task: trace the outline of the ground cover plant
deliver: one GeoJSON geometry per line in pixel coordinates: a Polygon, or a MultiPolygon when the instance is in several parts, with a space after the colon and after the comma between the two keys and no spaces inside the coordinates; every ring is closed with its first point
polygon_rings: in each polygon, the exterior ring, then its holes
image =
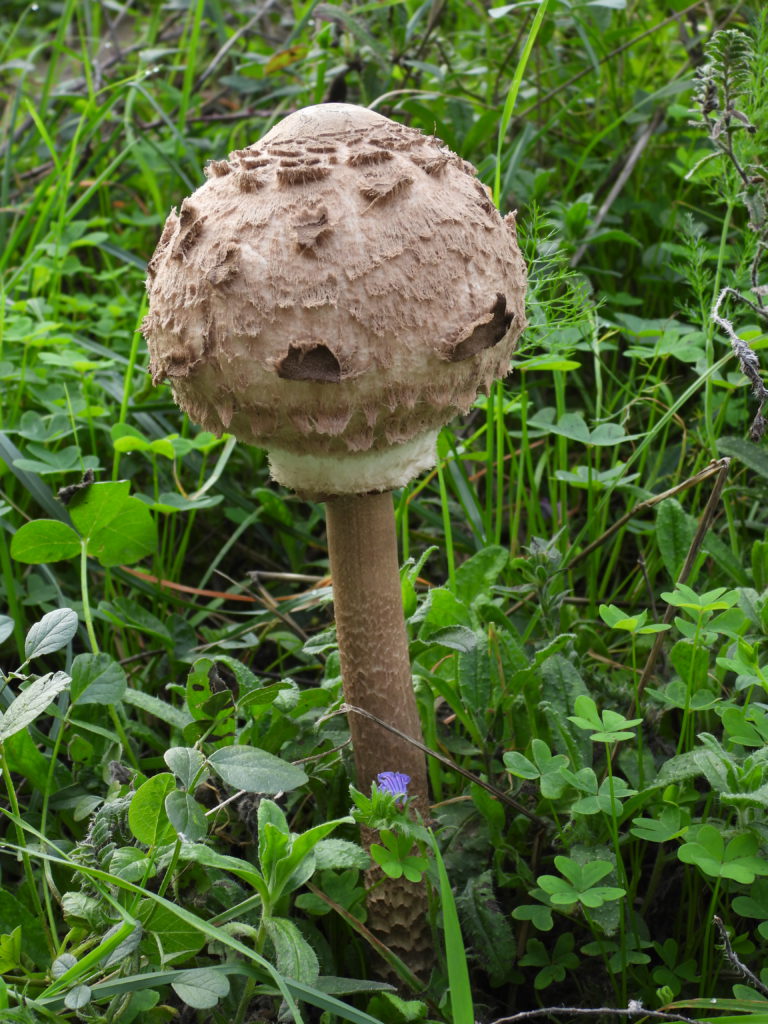
{"type": "Polygon", "coordinates": [[[561,1020],[600,1008],[637,1018],[764,1021],[768,932],[768,662],[768,462],[764,432],[768,21],[761,4],[433,2],[95,4],[87,0],[3,5],[0,50],[3,137],[0,143],[0,569],[2,573],[0,728],[0,1021],[247,1021],[282,1018],[396,1022],[498,1020],[538,1013],[561,1020]],[[501,210],[515,209],[529,272],[528,327],[511,376],[440,436],[437,469],[398,494],[396,509],[412,669],[429,759],[432,808],[421,822],[409,810],[398,764],[383,764],[380,788],[355,788],[335,641],[322,510],[270,484],[264,453],[199,430],[146,377],[144,271],[168,211],[203,181],[203,165],[253,141],[293,108],[326,100],[361,103],[431,134],[474,163],[501,210]],[[364,881],[371,864],[426,891],[435,950],[431,971],[418,976],[368,931],[364,881]],[[370,854],[359,844],[360,824],[379,830],[370,854]]]}

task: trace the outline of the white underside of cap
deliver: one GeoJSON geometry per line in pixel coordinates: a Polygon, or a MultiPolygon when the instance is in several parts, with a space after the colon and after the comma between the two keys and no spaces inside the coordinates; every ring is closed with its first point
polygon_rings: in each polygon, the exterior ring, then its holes
{"type": "Polygon", "coordinates": [[[352,453],[341,456],[331,455],[299,454],[282,449],[273,448],[268,452],[271,473],[274,480],[304,497],[317,499],[344,494],[359,494],[392,490],[403,486],[416,476],[435,465],[437,430],[432,430],[417,436],[404,443],[380,450],[352,453]]]}

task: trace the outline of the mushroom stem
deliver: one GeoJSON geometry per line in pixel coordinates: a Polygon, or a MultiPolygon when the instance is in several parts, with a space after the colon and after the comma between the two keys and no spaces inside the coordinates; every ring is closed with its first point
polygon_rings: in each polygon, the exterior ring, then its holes
{"type": "MultiPolygon", "coordinates": [[[[327,530],[337,632],[345,700],[368,711],[423,743],[420,721],[413,687],[403,608],[396,534],[391,492],[331,497],[326,502],[327,530]]],[[[349,723],[354,752],[358,788],[366,793],[380,771],[400,771],[411,777],[409,792],[422,815],[428,812],[428,786],[424,752],[362,716],[351,714],[349,723]]]]}
{"type": "MultiPolygon", "coordinates": [[[[326,520],[336,624],[345,700],[366,710],[414,739],[423,740],[412,680],[402,600],[397,543],[391,492],[336,496],[326,500],[326,520]]],[[[426,980],[434,957],[425,888],[402,877],[395,879],[385,877],[377,866],[367,872],[368,928],[408,965],[414,974],[426,980]]],[[[423,751],[361,715],[349,715],[358,787],[365,794],[381,771],[398,771],[410,776],[409,797],[425,818],[429,807],[426,763],[423,751]]],[[[362,838],[366,847],[377,840],[377,833],[364,828],[362,838]]],[[[386,980],[397,983],[397,976],[377,965],[386,980]]]]}

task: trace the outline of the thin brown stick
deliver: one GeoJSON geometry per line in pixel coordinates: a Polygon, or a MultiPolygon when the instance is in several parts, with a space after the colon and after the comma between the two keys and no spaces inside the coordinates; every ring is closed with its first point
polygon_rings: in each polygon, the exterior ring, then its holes
{"type": "Polygon", "coordinates": [[[566,1015],[595,1016],[641,1017],[687,1024],[696,1024],[697,1019],[663,1011],[655,1011],[647,1009],[639,1002],[631,1001],[630,1005],[626,1008],[601,1007],[597,1008],[569,1007],[564,1006],[540,1008],[533,1010],[523,1011],[513,1015],[496,1019],[492,1024],[514,1024],[539,1017],[550,1017],[555,1018],[566,1015]]]}
{"type": "Polygon", "coordinates": [[[733,949],[725,926],[721,918],[715,915],[713,921],[717,928],[726,958],[731,964],[749,983],[753,987],[764,996],[768,996],[768,987],[752,972],[750,968],[739,959],[733,949]]]}
{"type": "Polygon", "coordinates": [[[728,466],[730,459],[725,458],[714,460],[703,470],[675,486],[661,493],[644,500],[636,505],[612,524],[603,534],[575,555],[566,565],[565,569],[571,569],[604,543],[633,517],[642,512],[649,510],[662,501],[703,482],[710,477],[722,472],[723,468],[728,466]]]}

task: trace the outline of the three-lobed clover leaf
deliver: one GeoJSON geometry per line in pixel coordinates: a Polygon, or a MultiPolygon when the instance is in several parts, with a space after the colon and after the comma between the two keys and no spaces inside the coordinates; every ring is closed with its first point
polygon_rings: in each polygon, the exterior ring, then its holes
{"type": "Polygon", "coordinates": [[[642,718],[628,719],[620,713],[607,709],[600,713],[595,703],[591,698],[585,695],[579,695],[574,702],[575,715],[568,716],[568,720],[574,723],[578,728],[593,732],[590,737],[592,741],[612,744],[620,741],[634,738],[634,733],[629,730],[642,723],[642,718]]]}
{"type": "Polygon", "coordinates": [[[684,863],[696,865],[702,872],[713,877],[727,878],[745,884],[751,884],[757,875],[768,875],[768,861],[758,856],[759,840],[753,833],[740,833],[726,843],[720,830],[713,825],[707,824],[700,827],[691,839],[678,849],[678,858],[684,863]]]}
{"type": "Polygon", "coordinates": [[[756,919],[761,921],[757,929],[759,934],[764,938],[768,938],[768,879],[760,878],[753,882],[750,888],[749,895],[740,895],[735,897],[732,902],[732,908],[734,912],[744,917],[756,919]]]}
{"type": "Polygon", "coordinates": [[[662,593],[661,598],[672,606],[681,608],[691,613],[693,617],[705,617],[715,611],[728,609],[734,606],[739,600],[739,593],[736,589],[728,591],[726,587],[717,588],[699,595],[691,588],[679,582],[672,593],[662,593]]]}
{"type": "Polygon", "coordinates": [[[569,932],[559,936],[552,951],[551,956],[545,946],[539,939],[533,938],[528,940],[525,955],[518,961],[521,966],[540,967],[534,979],[534,987],[539,990],[546,988],[554,982],[564,981],[567,970],[575,970],[579,965],[579,959],[573,951],[575,943],[573,934],[569,932]]]}
{"type": "Polygon", "coordinates": [[[397,835],[386,828],[379,833],[384,845],[374,844],[370,847],[370,855],[376,862],[387,876],[394,879],[404,876],[408,881],[419,882],[428,865],[426,858],[412,854],[413,844],[413,838],[407,835],[397,835]]]}
{"type": "Polygon", "coordinates": [[[644,610],[634,616],[627,616],[623,610],[614,605],[601,604],[598,609],[601,618],[610,628],[629,632],[633,634],[642,635],[652,634],[668,630],[671,625],[662,623],[656,624],[647,622],[648,611],[644,610]]]}
{"type": "Polygon", "coordinates": [[[140,499],[129,494],[130,482],[126,481],[91,483],[68,508],[75,529],[60,521],[47,519],[34,520],[23,525],[14,535],[11,542],[11,554],[16,560],[26,564],[44,564],[76,557],[84,550],[106,567],[133,563],[152,553],[157,545],[157,529],[149,510],[140,499]]]}
{"type": "Polygon", "coordinates": [[[542,797],[549,799],[558,799],[566,789],[567,781],[562,774],[562,769],[566,768],[569,762],[567,756],[560,754],[553,755],[547,743],[535,737],[531,742],[531,750],[533,761],[518,751],[509,751],[504,753],[503,758],[504,765],[509,773],[518,777],[530,780],[538,779],[542,797]]]}
{"type": "Polygon", "coordinates": [[[633,818],[630,833],[647,842],[663,843],[679,837],[687,832],[690,821],[690,814],[676,806],[665,806],[661,811],[658,818],[633,818]]]}
{"type": "Polygon", "coordinates": [[[627,893],[622,887],[597,885],[600,881],[612,872],[613,866],[610,862],[598,860],[582,865],[565,856],[556,856],[555,865],[562,877],[551,875],[538,876],[537,883],[548,895],[554,906],[571,906],[578,904],[592,909],[601,907],[604,903],[619,899],[627,893]]]}

